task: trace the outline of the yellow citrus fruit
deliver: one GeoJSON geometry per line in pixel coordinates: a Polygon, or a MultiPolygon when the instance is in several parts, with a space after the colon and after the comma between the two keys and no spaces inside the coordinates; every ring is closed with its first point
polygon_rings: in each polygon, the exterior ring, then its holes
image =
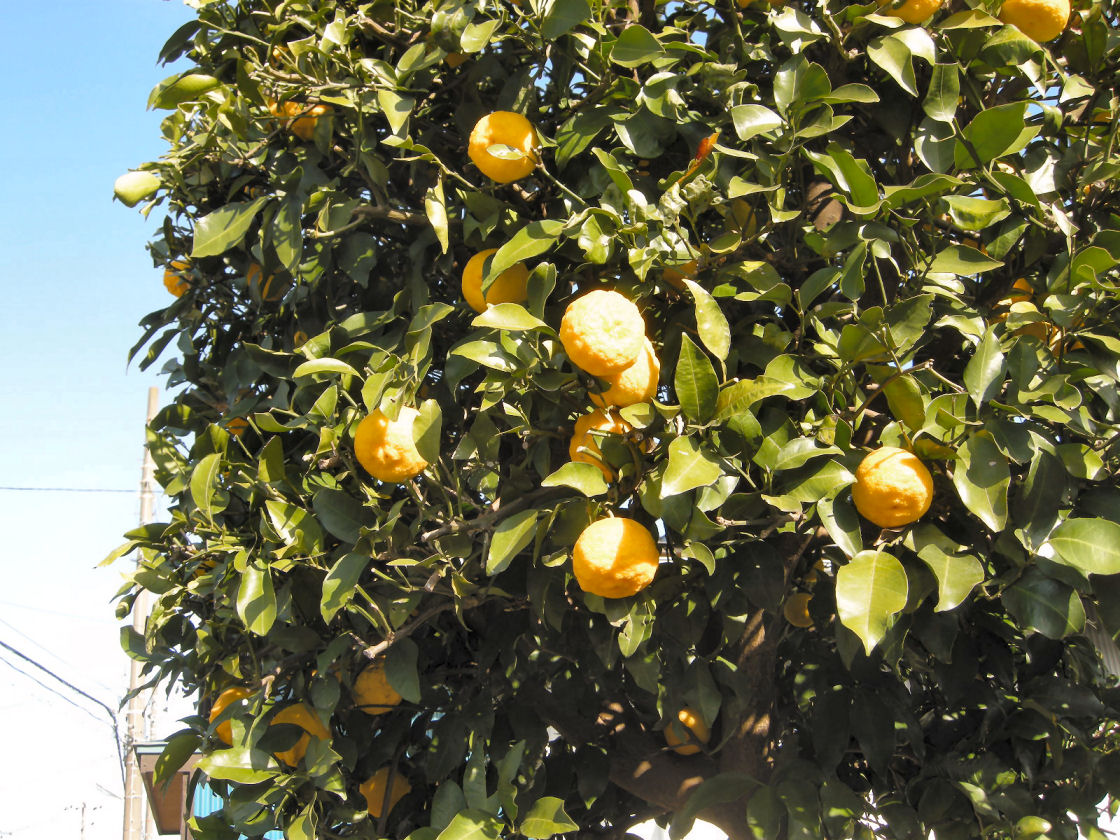
{"type": "Polygon", "coordinates": [[[176,297],[182,296],[190,287],[189,279],[183,275],[190,270],[190,263],[182,260],[175,260],[170,262],[163,275],[163,283],[168,291],[176,297]]]}
{"type": "Polygon", "coordinates": [[[330,739],[330,732],[312,709],[305,704],[300,703],[287,706],[279,711],[272,720],[270,724],[286,724],[295,725],[305,731],[291,748],[274,753],[276,758],[290,766],[296,766],[305,755],[312,736],[324,740],[330,739]]]}
{"type": "Polygon", "coordinates": [[[305,141],[311,140],[320,117],[328,114],[334,109],[329,105],[323,104],[309,105],[305,103],[290,101],[279,103],[270,99],[268,105],[270,111],[274,116],[287,119],[285,125],[290,132],[305,141]]]}
{"type": "Polygon", "coordinates": [[[653,535],[646,527],[632,519],[617,517],[599,519],[587,526],[577,539],[573,551],[573,569],[577,582],[584,591],[606,598],[621,598],[636,594],[651,583],[657,571],[659,560],[659,551],[653,535]]]}
{"type": "MultiPolygon", "coordinates": [[[[889,15],[897,17],[910,24],[919,24],[926,20],[940,8],[942,0],[907,0],[902,5],[896,8],[886,8],[882,11],[889,15]]],[[[890,5],[889,2],[883,2],[884,6],[890,5]]]]}
{"type": "Polygon", "coordinates": [[[476,254],[468,260],[463,271],[461,285],[464,299],[477,312],[484,312],[488,305],[495,305],[501,303],[521,303],[527,299],[527,283],[530,272],[524,263],[518,262],[500,274],[489,287],[484,298],[482,288],[484,263],[489,256],[496,253],[497,249],[487,249],[476,254]]]}
{"type": "Polygon", "coordinates": [[[360,710],[370,715],[378,715],[391,710],[402,701],[402,697],[390,684],[386,674],[383,661],[377,661],[363,669],[354,681],[352,693],[356,704],[360,710]]]}
{"type": "Polygon", "coordinates": [[[1023,34],[1040,43],[1054,39],[1062,33],[1069,19],[1071,8],[1069,0],[1004,0],[998,16],[1003,23],[1016,26],[1023,34]]]}
{"type": "Polygon", "coordinates": [[[858,512],[871,522],[884,528],[898,527],[916,521],[929,509],[933,495],[932,477],[922,461],[909,451],[891,446],[884,446],[870,453],[863,460],[856,471],[856,481],[852,488],[853,501],[858,512]]]}
{"type": "Polygon", "coordinates": [[[620,293],[609,290],[592,290],[569,304],[562,319],[559,335],[569,359],[576,365],[594,376],[606,377],[620,372],[634,363],[641,352],[645,338],[645,325],[637,306],[620,293]]]}
{"type": "Polygon", "coordinates": [[[389,767],[382,767],[358,787],[366,800],[368,813],[375,818],[380,818],[383,812],[390,813],[397,803],[412,790],[411,785],[403,775],[391,772],[389,767]],[[390,774],[393,778],[390,784],[390,774]]]}
{"type": "Polygon", "coordinates": [[[469,59],[469,55],[461,53],[449,53],[444,60],[448,67],[455,69],[464,63],[469,59]]]}
{"type": "Polygon", "coordinates": [[[355,431],[354,450],[358,462],[375,478],[384,482],[402,482],[414,477],[424,470],[427,464],[416,449],[413,439],[413,426],[418,413],[416,409],[407,406],[400,408],[397,420],[391,420],[379,410],[372,412],[359,423],[355,431]]]}
{"type": "Polygon", "coordinates": [[[295,346],[299,346],[307,342],[309,337],[306,332],[302,330],[297,330],[293,335],[292,339],[295,346]]]}
{"type": "Polygon", "coordinates": [[[663,733],[667,745],[680,755],[692,755],[700,752],[701,748],[697,741],[706,745],[710,739],[710,729],[694,709],[685,706],[678,712],[677,719],[666,726],[663,733]]]}
{"type": "Polygon", "coordinates": [[[686,287],[682,280],[687,279],[693,279],[698,269],[698,264],[696,260],[690,260],[682,264],[665,268],[662,273],[663,280],[674,287],[683,291],[686,287]]]}
{"type": "Polygon", "coordinates": [[[813,622],[809,612],[808,606],[812,596],[808,593],[799,592],[793,594],[788,598],[783,606],[783,615],[791,625],[801,628],[807,628],[812,626],[813,622]]]}
{"type": "Polygon", "coordinates": [[[1033,287],[1026,279],[1021,277],[1015,280],[1013,284],[1012,289],[1021,293],[1019,294],[1011,294],[1003,299],[1008,303],[1025,302],[1030,301],[1034,293],[1033,287]]]}
{"type": "Polygon", "coordinates": [[[497,111],[482,117],[472,129],[468,143],[468,153],[470,158],[484,175],[500,183],[509,183],[529,175],[536,166],[539,142],[534,127],[524,116],[513,112],[497,111]]]}
{"type": "MultiPolygon", "coordinates": [[[[210,723],[214,722],[231,704],[249,698],[253,693],[250,689],[240,686],[235,686],[223,690],[213,702],[209,716],[210,723]]],[[[215,730],[216,736],[224,743],[228,745],[232,744],[233,739],[231,723],[228,719],[218,724],[215,730]]]]}
{"type": "Polygon", "coordinates": [[[228,420],[226,424],[227,431],[232,435],[239,438],[249,427],[249,421],[244,417],[237,416],[228,420]]]}
{"type": "Polygon", "coordinates": [[[250,287],[256,287],[260,298],[264,301],[273,302],[280,300],[286,290],[286,284],[282,281],[278,281],[275,275],[270,275],[262,281],[263,273],[262,267],[256,263],[252,263],[246,273],[246,280],[250,287]]]}
{"type": "Polygon", "coordinates": [[[600,448],[596,440],[596,435],[613,434],[622,435],[632,430],[632,426],[615,412],[597,409],[576,419],[572,438],[569,445],[569,454],[573,462],[591,463],[598,467],[608,481],[614,480],[614,473],[611,467],[603,462],[600,448]]]}
{"type": "Polygon", "coordinates": [[[642,349],[634,363],[615,374],[602,378],[610,385],[604,392],[589,395],[592,403],[600,407],[614,406],[623,407],[651,400],[656,396],[660,372],[660,362],[652,343],[646,337],[642,349]]]}

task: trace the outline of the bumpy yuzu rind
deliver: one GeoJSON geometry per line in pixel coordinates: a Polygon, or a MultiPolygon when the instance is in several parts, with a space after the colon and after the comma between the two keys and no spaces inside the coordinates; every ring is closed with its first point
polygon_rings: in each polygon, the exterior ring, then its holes
{"type": "Polygon", "coordinates": [[[410,407],[402,407],[395,421],[391,420],[379,410],[372,412],[359,423],[354,436],[354,454],[361,466],[375,478],[384,482],[399,483],[416,476],[426,468],[427,464],[416,449],[413,439],[413,425],[419,411],[410,407]]]}
{"type": "Polygon", "coordinates": [[[631,519],[618,517],[597,520],[584,528],[573,549],[573,568],[578,584],[586,592],[606,598],[621,598],[636,594],[651,583],[658,568],[659,552],[653,536],[646,527],[631,519]]]}
{"type": "Polygon", "coordinates": [[[604,392],[591,394],[590,398],[593,404],[601,407],[614,406],[619,408],[651,400],[656,396],[661,366],[655,350],[651,342],[645,338],[641,352],[632,364],[616,374],[602,378],[610,385],[604,392]]]}
{"type": "Polygon", "coordinates": [[[402,702],[402,697],[391,685],[386,674],[383,661],[378,661],[364,668],[354,680],[352,692],[357,708],[369,715],[378,715],[389,711],[402,702]]]}
{"type": "Polygon", "coordinates": [[[487,306],[502,303],[521,303],[527,299],[527,284],[530,271],[524,263],[518,262],[500,274],[490,286],[484,296],[482,288],[484,263],[489,256],[496,253],[497,249],[486,249],[471,257],[464,267],[461,280],[461,287],[464,300],[476,311],[481,313],[486,310],[487,306]]]}
{"type": "Polygon", "coordinates": [[[562,320],[559,335],[568,357],[574,364],[594,376],[607,377],[620,372],[635,362],[642,349],[645,338],[645,325],[638,307],[620,293],[610,290],[593,290],[576,299],[568,305],[562,320]]]}
{"type": "Polygon", "coordinates": [[[1039,43],[1049,41],[1059,36],[1065,28],[1071,12],[1070,0],[1004,0],[999,15],[1000,20],[1007,24],[1016,26],[1022,33],[1039,43]]]}
{"type": "Polygon", "coordinates": [[[706,744],[710,741],[710,730],[696,711],[689,707],[684,707],[678,712],[677,719],[666,726],[663,733],[667,745],[680,755],[692,755],[701,752],[701,747],[695,741],[706,744]]]}
{"type": "Polygon", "coordinates": [[[811,627],[813,623],[808,606],[812,596],[804,591],[791,594],[783,606],[783,614],[788,623],[796,627],[803,628],[811,627]]]}
{"type": "Polygon", "coordinates": [[[497,111],[484,116],[475,125],[471,132],[468,143],[468,156],[484,175],[500,183],[509,183],[529,175],[536,166],[538,139],[534,127],[523,115],[506,111],[497,111]],[[522,152],[523,157],[508,159],[489,153],[490,146],[503,145],[522,152]]]}
{"type": "Polygon", "coordinates": [[[897,17],[908,23],[915,24],[921,23],[927,19],[940,8],[942,0],[908,0],[897,8],[884,9],[885,14],[897,17]]]}
{"type": "Polygon", "coordinates": [[[929,509],[933,496],[933,481],[928,469],[912,452],[896,447],[884,446],[868,454],[857,469],[855,483],[852,487],[853,501],[860,515],[883,528],[899,527],[916,521],[929,509]]]}

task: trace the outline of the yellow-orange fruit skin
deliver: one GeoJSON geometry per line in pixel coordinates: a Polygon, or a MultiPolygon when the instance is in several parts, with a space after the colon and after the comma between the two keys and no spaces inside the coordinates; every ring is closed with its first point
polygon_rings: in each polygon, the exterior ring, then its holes
{"type": "Polygon", "coordinates": [[[632,519],[614,517],[597,520],[584,528],[573,549],[573,569],[577,582],[584,591],[606,598],[620,598],[635,595],[651,583],[658,569],[659,553],[654,537],[647,528],[632,519]]]}
{"type": "Polygon", "coordinates": [[[539,141],[534,127],[523,115],[506,111],[498,111],[483,116],[472,129],[468,143],[468,155],[482,173],[496,182],[509,183],[520,179],[530,174],[536,166],[539,141]],[[508,159],[489,152],[491,146],[503,145],[521,152],[521,157],[508,159]]]}
{"type": "Polygon", "coordinates": [[[884,446],[868,454],[857,469],[855,483],[852,487],[852,498],[858,512],[871,522],[884,528],[893,528],[912,523],[924,515],[931,505],[933,494],[932,478],[927,468],[912,452],[896,447],[884,446]]]}
{"type": "Polygon", "coordinates": [[[373,775],[359,786],[360,791],[366,800],[368,813],[375,818],[381,818],[383,811],[389,813],[401,799],[411,791],[411,785],[405,777],[399,773],[393,774],[390,784],[390,767],[381,767],[373,775]],[[389,792],[386,803],[386,791],[388,787],[389,792]]]}
{"type": "Polygon", "coordinates": [[[710,739],[710,730],[696,711],[689,707],[684,707],[678,712],[677,720],[670,723],[664,730],[664,737],[668,746],[676,753],[680,755],[693,755],[701,752],[701,747],[695,741],[707,744],[710,739]]]}
{"type": "Polygon", "coordinates": [[[276,759],[294,768],[302,760],[310,743],[311,736],[325,741],[330,738],[330,732],[311,708],[304,704],[298,703],[283,708],[273,718],[270,725],[283,724],[295,725],[304,730],[295,744],[290,749],[275,752],[276,759]]]}
{"type": "Polygon", "coordinates": [[[383,662],[376,662],[364,668],[354,681],[353,692],[355,703],[362,712],[374,716],[387,712],[402,702],[402,697],[391,685],[386,674],[383,662]]]}
{"type": "MultiPolygon", "coordinates": [[[[250,697],[253,693],[250,689],[239,686],[235,686],[223,690],[213,702],[208,720],[212,723],[233,703],[250,697]]],[[[216,736],[224,743],[228,745],[232,744],[233,739],[231,723],[228,719],[218,724],[215,730],[216,736]]]]}
{"type": "Polygon", "coordinates": [[[412,436],[413,425],[418,413],[415,408],[401,407],[396,421],[391,420],[379,410],[372,412],[359,423],[354,435],[354,451],[356,459],[367,472],[378,480],[389,483],[400,483],[416,476],[426,468],[427,464],[416,449],[412,436]]]}
{"type": "Polygon", "coordinates": [[[610,385],[604,392],[590,394],[591,402],[600,407],[614,406],[619,408],[652,400],[656,395],[659,381],[661,366],[655,350],[651,342],[647,338],[636,360],[629,366],[617,373],[603,378],[610,385]]]}
{"type": "Polygon", "coordinates": [[[999,13],[1000,20],[1006,24],[1015,26],[1024,34],[1039,43],[1052,40],[1060,35],[1067,25],[1071,10],[1070,0],[1004,0],[999,13]]]}
{"type": "Polygon", "coordinates": [[[461,287],[464,300],[477,312],[484,312],[488,305],[495,305],[501,303],[523,303],[527,298],[527,288],[529,271],[524,263],[519,262],[502,272],[493,282],[484,295],[482,288],[484,262],[498,249],[487,249],[476,254],[469,259],[464,268],[461,280],[461,287]]]}
{"type": "Polygon", "coordinates": [[[618,292],[600,289],[588,292],[569,304],[562,319],[559,335],[569,359],[577,366],[594,376],[608,377],[619,372],[634,363],[642,349],[645,338],[645,326],[640,311],[634,303],[618,292]]]}
{"type": "Polygon", "coordinates": [[[602,462],[602,453],[594,433],[624,435],[633,428],[616,412],[597,409],[577,418],[575,422],[572,437],[569,444],[569,456],[573,462],[591,463],[601,471],[608,482],[614,479],[614,473],[610,466],[602,462]]]}

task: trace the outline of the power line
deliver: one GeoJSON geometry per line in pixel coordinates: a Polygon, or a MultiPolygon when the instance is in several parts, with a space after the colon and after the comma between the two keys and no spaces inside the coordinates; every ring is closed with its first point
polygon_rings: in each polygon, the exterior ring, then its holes
{"type": "MultiPolygon", "coordinates": [[[[11,623],[0,617],[0,624],[4,625],[20,636],[34,645],[49,656],[53,658],[63,665],[72,670],[80,670],[79,666],[65,660],[11,623]]],[[[95,679],[90,679],[87,674],[86,679],[95,683],[108,691],[113,691],[111,687],[95,679]]]]}
{"type": "MultiPolygon", "coordinates": [[[[122,776],[122,785],[124,782],[125,757],[121,751],[121,741],[115,714],[109,706],[66,680],[32,658],[0,639],[0,647],[4,648],[44,672],[76,693],[90,700],[95,703],[106,711],[110,719],[121,768],[122,776]]],[[[11,663],[4,660],[12,668],[11,663]]],[[[28,674],[28,678],[35,679],[28,674]]],[[[61,697],[61,693],[54,691],[61,697]]]]}
{"type": "Polygon", "coordinates": [[[47,691],[78,709],[98,722],[104,723],[104,721],[90,710],[64,694],[53,687],[46,684],[33,675],[0,656],[0,661],[21,675],[29,679],[47,691]]]}

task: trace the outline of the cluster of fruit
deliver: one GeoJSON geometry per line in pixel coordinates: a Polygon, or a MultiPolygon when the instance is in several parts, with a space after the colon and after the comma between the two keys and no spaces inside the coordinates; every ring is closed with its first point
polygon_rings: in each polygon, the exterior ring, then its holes
{"type": "MultiPolygon", "coordinates": [[[[304,703],[295,703],[281,707],[273,717],[270,725],[285,724],[302,730],[294,744],[286,749],[276,751],[273,756],[290,767],[296,767],[305,755],[312,739],[329,740],[331,736],[329,729],[311,707],[304,703]]],[[[354,680],[351,690],[355,708],[372,717],[388,712],[401,703],[402,697],[390,684],[383,661],[378,660],[362,669],[354,680]]],[[[392,810],[396,803],[411,791],[411,784],[391,766],[382,766],[358,787],[366,799],[368,812],[377,819],[392,810]]],[[[252,689],[239,685],[226,688],[213,701],[209,716],[216,738],[226,745],[232,745],[234,740],[231,719],[234,704],[249,700],[254,694],[252,689]]]]}

